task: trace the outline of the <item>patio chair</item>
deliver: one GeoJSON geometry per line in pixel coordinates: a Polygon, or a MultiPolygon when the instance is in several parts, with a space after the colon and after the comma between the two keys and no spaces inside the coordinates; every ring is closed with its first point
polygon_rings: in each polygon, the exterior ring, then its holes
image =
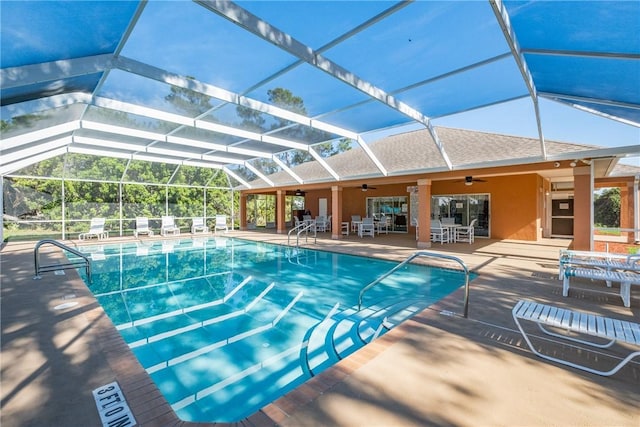
{"type": "Polygon", "coordinates": [[[92,218],[90,225],[90,230],[87,232],[79,234],[79,240],[84,240],[94,238],[94,237],[100,240],[108,238],[108,232],[104,231],[105,222],[105,218],[92,218]]]}
{"type": "Polygon", "coordinates": [[[456,242],[469,242],[471,245],[474,241],[474,227],[478,219],[473,219],[468,226],[457,227],[455,230],[456,234],[456,242]]]}
{"type": "Polygon", "coordinates": [[[362,221],[362,220],[360,215],[352,215],[351,218],[351,231],[354,232],[358,232],[359,226],[362,221]]]}
{"type": "Polygon", "coordinates": [[[225,233],[228,232],[227,218],[226,215],[216,215],[215,219],[214,232],[215,234],[219,230],[224,230],[225,233]]]}
{"type": "Polygon", "coordinates": [[[442,226],[441,220],[431,220],[430,233],[431,241],[436,242],[440,242],[441,244],[449,242],[449,229],[442,226]]]}
{"type": "Polygon", "coordinates": [[[391,224],[390,225],[391,219],[391,218],[383,214],[380,218],[379,221],[375,222],[376,228],[377,233],[379,234],[384,230],[384,234],[388,234],[388,229],[391,224]]]}
{"type": "Polygon", "coordinates": [[[161,233],[162,236],[166,236],[170,233],[174,235],[180,235],[180,230],[175,224],[175,220],[174,216],[162,216],[161,233]]]}
{"type": "Polygon", "coordinates": [[[316,216],[315,223],[316,221],[316,230],[319,232],[326,232],[327,230],[327,221],[325,217],[323,216],[316,216]]]}
{"type": "Polygon", "coordinates": [[[134,231],[134,237],[137,237],[136,238],[141,234],[145,234],[148,236],[153,236],[153,232],[149,227],[149,222],[147,217],[137,217],[136,220],[136,228],[134,231]]]}
{"type": "Polygon", "coordinates": [[[371,237],[375,237],[375,226],[373,218],[367,217],[368,218],[363,218],[362,222],[359,224],[358,233],[358,234],[361,238],[366,235],[370,235],[371,237]]]}
{"type": "Polygon", "coordinates": [[[207,233],[209,232],[209,228],[205,223],[205,221],[203,217],[194,217],[193,216],[192,221],[191,233],[196,234],[199,230],[203,233],[207,233]]]}

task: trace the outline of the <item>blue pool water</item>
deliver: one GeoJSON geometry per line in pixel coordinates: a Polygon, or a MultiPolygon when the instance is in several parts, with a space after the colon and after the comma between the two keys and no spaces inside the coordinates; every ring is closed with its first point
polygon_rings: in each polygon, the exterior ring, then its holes
{"type": "Polygon", "coordinates": [[[464,274],[459,271],[409,264],[365,293],[362,310],[358,310],[358,296],[361,288],[396,266],[395,262],[307,249],[296,249],[282,246],[223,237],[86,246],[79,249],[92,256],[92,278],[89,287],[137,357],[182,420],[232,422],[248,416],[412,315],[464,285],[464,274]]]}

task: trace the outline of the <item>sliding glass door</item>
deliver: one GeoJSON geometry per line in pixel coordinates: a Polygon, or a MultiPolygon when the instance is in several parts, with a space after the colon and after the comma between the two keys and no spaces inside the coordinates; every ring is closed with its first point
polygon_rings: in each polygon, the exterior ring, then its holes
{"type": "Polygon", "coordinates": [[[409,217],[408,196],[391,196],[389,197],[367,197],[367,209],[366,216],[375,218],[373,220],[386,221],[389,231],[396,232],[408,232],[409,217]]]}
{"type": "Polygon", "coordinates": [[[476,237],[490,237],[490,220],[489,216],[490,208],[490,199],[489,194],[470,194],[468,195],[446,195],[432,196],[431,217],[433,219],[453,218],[454,222],[462,225],[467,226],[476,218],[474,233],[476,237]]]}

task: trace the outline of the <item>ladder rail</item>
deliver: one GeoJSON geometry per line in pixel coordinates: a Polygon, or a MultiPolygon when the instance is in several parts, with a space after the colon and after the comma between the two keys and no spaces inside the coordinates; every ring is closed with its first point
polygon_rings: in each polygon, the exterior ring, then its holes
{"type": "Polygon", "coordinates": [[[314,242],[317,242],[317,233],[315,225],[316,225],[315,220],[308,223],[302,223],[298,225],[292,229],[288,232],[288,238],[287,245],[290,246],[290,238],[292,232],[297,231],[296,236],[296,247],[299,247],[300,234],[306,233],[305,242],[309,241],[308,240],[308,231],[312,229],[314,234],[314,242]]]}
{"type": "Polygon", "coordinates": [[[416,258],[421,257],[427,257],[451,260],[460,264],[465,274],[465,286],[463,315],[466,319],[468,317],[469,295],[469,271],[465,263],[459,258],[454,256],[431,252],[425,251],[418,251],[408,257],[403,261],[361,289],[358,299],[358,310],[361,310],[363,297],[366,292],[374,286],[416,258]]]}
{"type": "Polygon", "coordinates": [[[40,273],[68,269],[73,269],[84,266],[87,276],[88,281],[90,284],[92,280],[91,271],[91,264],[88,256],[58,241],[51,239],[43,239],[36,243],[34,250],[34,260],[35,274],[34,279],[37,280],[41,278],[40,273]],[[82,260],[71,261],[67,263],[60,264],[40,265],[39,254],[39,248],[46,244],[50,244],[79,257],[82,260]]]}
{"type": "Polygon", "coordinates": [[[300,230],[298,231],[297,236],[296,243],[296,247],[299,247],[299,242],[300,236],[304,231],[305,235],[305,243],[308,242],[308,234],[309,230],[313,230],[314,243],[317,243],[317,231],[315,219],[300,230]]]}
{"type": "Polygon", "coordinates": [[[290,241],[291,235],[294,231],[296,232],[305,227],[307,225],[303,222],[302,222],[290,230],[289,229],[288,236],[287,245],[290,246],[290,241]]]}

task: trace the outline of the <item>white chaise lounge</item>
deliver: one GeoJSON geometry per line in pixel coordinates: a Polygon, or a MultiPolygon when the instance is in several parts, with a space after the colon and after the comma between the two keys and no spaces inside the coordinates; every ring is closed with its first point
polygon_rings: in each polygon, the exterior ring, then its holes
{"type": "Polygon", "coordinates": [[[199,231],[203,233],[209,233],[209,227],[206,225],[204,217],[194,217],[193,216],[192,221],[191,234],[195,234],[199,231]]]}
{"type": "Polygon", "coordinates": [[[136,228],[134,231],[134,237],[138,238],[140,234],[145,234],[148,236],[153,236],[153,232],[149,227],[149,222],[147,217],[137,217],[136,220],[136,228]]]}
{"type": "Polygon", "coordinates": [[[631,285],[640,285],[640,255],[620,256],[613,256],[610,254],[566,251],[561,253],[560,258],[560,279],[563,280],[563,296],[568,296],[570,285],[570,277],[577,277],[604,281],[609,288],[612,282],[620,282],[620,295],[623,301],[624,307],[630,307],[631,297],[631,285]]]}
{"type": "Polygon", "coordinates": [[[214,233],[217,233],[218,230],[224,230],[225,233],[228,232],[227,218],[226,215],[222,215],[218,214],[215,218],[214,233]]]}
{"type": "Polygon", "coordinates": [[[79,240],[85,240],[90,239],[95,237],[99,240],[108,238],[108,233],[104,229],[106,220],[103,218],[91,218],[90,228],[88,232],[82,233],[79,234],[79,240]]]}
{"type": "Polygon", "coordinates": [[[172,216],[162,216],[161,233],[162,236],[167,236],[168,234],[179,235],[180,233],[180,228],[175,225],[175,218],[172,216]]]}
{"type": "Polygon", "coordinates": [[[513,318],[524,339],[533,353],[542,358],[589,372],[604,376],[611,376],[617,372],[630,361],[636,357],[640,356],[640,324],[556,307],[525,300],[520,300],[512,310],[513,318]],[[522,320],[536,323],[541,331],[548,335],[601,349],[609,348],[616,343],[624,343],[632,346],[632,351],[611,369],[607,371],[598,370],[594,368],[542,353],[536,349],[521,324],[522,320]],[[553,327],[567,332],[576,333],[596,339],[596,342],[550,331],[545,327],[553,327]],[[597,343],[598,339],[608,341],[603,343],[597,343]],[[633,347],[638,347],[634,351],[633,347]]]}

